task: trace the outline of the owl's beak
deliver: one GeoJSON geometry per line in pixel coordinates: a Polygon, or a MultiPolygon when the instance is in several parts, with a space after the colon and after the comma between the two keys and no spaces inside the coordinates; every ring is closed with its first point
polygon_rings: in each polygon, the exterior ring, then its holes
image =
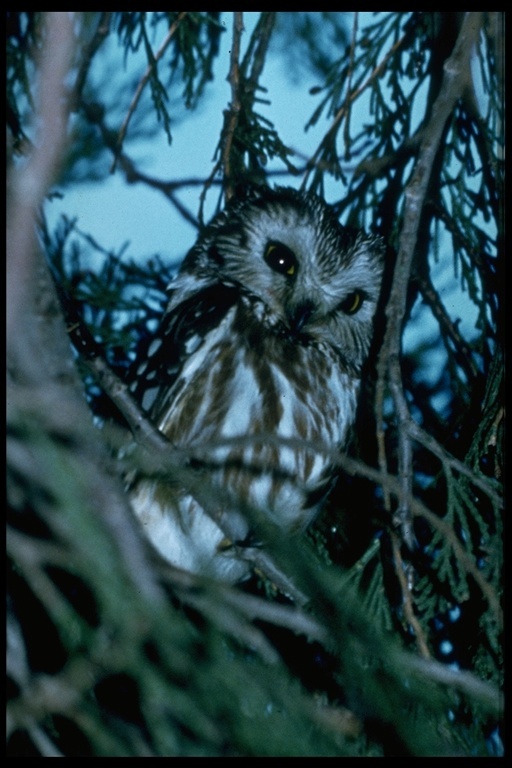
{"type": "Polygon", "coordinates": [[[305,301],[289,309],[291,310],[287,312],[290,328],[294,333],[300,333],[300,332],[308,322],[315,310],[315,306],[313,302],[309,301],[305,301]]]}

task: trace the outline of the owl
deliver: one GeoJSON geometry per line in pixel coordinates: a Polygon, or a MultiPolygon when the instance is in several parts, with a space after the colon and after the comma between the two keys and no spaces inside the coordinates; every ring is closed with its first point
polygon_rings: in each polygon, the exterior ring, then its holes
{"type": "Polygon", "coordinates": [[[190,460],[196,482],[180,486],[179,478],[140,478],[131,487],[131,504],[151,542],[166,560],[180,568],[232,582],[242,579],[250,569],[246,562],[236,556],[237,547],[250,540],[257,519],[269,520],[291,535],[304,531],[316,515],[336,479],[335,452],[345,447],[355,416],[363,364],[368,352],[382,277],[384,248],[381,238],[341,226],[332,208],[314,194],[281,187],[254,187],[232,200],[200,234],[168,289],[169,299],[159,327],[136,364],[132,392],[154,425],[190,460]]]}

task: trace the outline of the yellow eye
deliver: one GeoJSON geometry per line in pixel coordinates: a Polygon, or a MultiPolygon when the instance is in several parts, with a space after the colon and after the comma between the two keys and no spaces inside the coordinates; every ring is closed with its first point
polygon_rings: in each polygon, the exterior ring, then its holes
{"type": "Polygon", "coordinates": [[[349,315],[355,314],[361,307],[363,303],[363,294],[359,291],[353,291],[348,295],[340,305],[340,309],[345,313],[349,315]]]}
{"type": "Polygon", "coordinates": [[[281,274],[287,275],[291,277],[295,275],[298,265],[296,257],[292,250],[282,243],[275,241],[271,241],[266,246],[264,254],[264,258],[269,267],[273,270],[281,274]]]}

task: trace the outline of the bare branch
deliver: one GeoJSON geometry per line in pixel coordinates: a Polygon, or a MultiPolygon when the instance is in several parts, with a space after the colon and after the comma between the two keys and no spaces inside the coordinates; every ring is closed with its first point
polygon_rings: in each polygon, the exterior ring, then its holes
{"type": "Polygon", "coordinates": [[[499,509],[503,509],[503,500],[500,496],[483,476],[479,475],[464,463],[453,456],[430,435],[417,424],[414,420],[410,419],[406,427],[408,433],[411,438],[417,441],[438,457],[444,466],[459,473],[465,477],[476,487],[486,494],[492,503],[499,509]]]}
{"type": "Polygon", "coordinates": [[[254,96],[264,66],[274,24],[276,12],[262,12],[253,33],[247,50],[242,63],[242,70],[244,74],[247,85],[251,90],[254,96]]]}
{"type": "MultiPolygon", "coordinates": [[[[353,73],[358,28],[359,18],[359,12],[354,12],[354,17],[350,50],[347,83],[347,92],[350,93],[353,73]]],[[[350,143],[350,128],[351,102],[349,102],[347,106],[347,116],[345,122],[344,132],[345,152],[345,158],[348,160],[350,143]]]]}
{"type": "MultiPolygon", "coordinates": [[[[164,469],[168,474],[180,472],[176,477],[189,487],[207,514],[210,514],[211,495],[188,465],[193,452],[175,448],[167,439],[143,414],[124,383],[119,379],[104,361],[99,347],[85,327],[77,321],[68,330],[75,344],[83,356],[83,361],[95,377],[100,385],[123,414],[129,424],[136,441],[154,456],[153,469],[164,469]]],[[[300,604],[305,604],[307,599],[285,574],[277,567],[268,553],[258,548],[236,546],[237,536],[232,528],[229,516],[224,515],[221,521],[214,517],[216,523],[236,549],[237,556],[258,568],[283,592],[300,604]]],[[[228,509],[234,507],[234,501],[228,493],[217,489],[216,496],[225,503],[228,509]]],[[[243,506],[239,501],[239,508],[243,506]]]]}
{"type": "MultiPolygon", "coordinates": [[[[410,419],[401,381],[401,373],[399,359],[402,327],[406,309],[407,286],[409,281],[420,223],[420,219],[427,192],[433,166],[445,125],[457,101],[465,92],[470,71],[470,59],[482,22],[482,13],[468,13],[464,21],[452,54],[444,65],[444,76],[440,91],[433,106],[429,122],[422,135],[419,153],[411,178],[405,191],[405,212],[400,237],[394,276],[386,311],[387,323],[385,335],[378,359],[378,378],[376,394],[376,419],[379,430],[379,459],[381,468],[384,472],[386,468],[385,452],[383,446],[383,409],[385,384],[389,382],[397,414],[399,430],[399,474],[404,485],[402,505],[409,496],[412,473],[412,452],[406,428],[410,419]]],[[[404,540],[409,541],[411,533],[410,512],[403,506],[399,511],[404,540]]]]}
{"type": "MultiPolygon", "coordinates": [[[[66,132],[69,110],[68,92],[65,83],[71,64],[75,43],[73,31],[74,12],[47,12],[44,16],[45,43],[41,50],[38,75],[39,86],[36,124],[38,133],[26,163],[12,172],[8,182],[7,235],[7,342],[9,346],[16,343],[19,349],[31,336],[20,332],[27,325],[26,310],[31,304],[29,297],[35,270],[35,260],[34,253],[36,248],[35,223],[39,208],[50,185],[57,175],[67,139],[66,132]]],[[[32,367],[35,374],[37,366],[31,365],[32,356],[26,348],[22,355],[24,368],[32,367]]]]}
{"type": "Polygon", "coordinates": [[[468,12],[462,26],[454,51],[444,66],[444,76],[441,90],[433,106],[430,120],[422,136],[419,153],[412,176],[405,192],[405,215],[399,241],[399,248],[393,283],[387,309],[388,322],[381,360],[381,365],[385,366],[390,353],[399,354],[401,330],[406,308],[406,288],[409,278],[422,209],[424,204],[435,156],[438,150],[444,126],[450,115],[458,99],[462,97],[466,87],[473,47],[480,28],[482,14],[468,12]]]}
{"type": "Polygon", "coordinates": [[[86,365],[95,376],[99,384],[108,394],[112,401],[120,410],[126,418],[137,442],[144,447],[150,450],[164,451],[167,458],[175,468],[183,466],[186,462],[184,453],[173,448],[163,434],[143,415],[138,404],[130,394],[128,388],[113,372],[99,355],[86,360],[86,365]]]}
{"type": "Polygon", "coordinates": [[[143,183],[150,187],[163,193],[166,197],[178,211],[183,218],[197,230],[199,226],[196,216],[187,209],[178,199],[174,193],[176,188],[190,184],[190,182],[166,182],[156,179],[145,174],[138,170],[132,160],[124,153],[120,153],[116,159],[125,174],[126,179],[129,184],[138,183],[143,183]]]}
{"type": "Polygon", "coordinates": [[[412,630],[414,634],[417,648],[420,655],[426,658],[430,658],[430,653],[425,635],[416,615],[414,609],[414,602],[412,592],[412,580],[411,565],[404,563],[401,554],[397,535],[391,531],[391,539],[395,572],[401,591],[403,612],[408,625],[412,630]]]}
{"type": "MultiPolygon", "coordinates": [[[[216,611],[220,604],[225,608],[233,611],[246,622],[257,620],[281,626],[320,642],[328,642],[328,632],[314,617],[309,615],[301,608],[272,602],[249,594],[229,585],[221,583],[212,584],[211,580],[170,566],[162,561],[159,568],[162,579],[170,584],[183,601],[200,607],[207,612],[213,607],[216,611]]],[[[241,624],[236,624],[238,632],[241,624]]]]}
{"type": "MultiPolygon", "coordinates": [[[[130,513],[119,487],[115,488],[112,478],[102,477],[98,470],[98,454],[97,433],[92,429],[89,412],[76,384],[76,375],[69,345],[49,271],[39,254],[35,234],[39,207],[49,186],[56,177],[66,145],[68,116],[72,101],[65,85],[71,64],[75,43],[73,31],[76,20],[72,12],[48,12],[45,16],[45,35],[39,62],[39,103],[37,109],[38,138],[26,165],[14,171],[11,183],[8,218],[9,285],[8,297],[12,327],[8,336],[16,361],[8,397],[10,425],[28,422],[36,432],[51,442],[57,434],[71,441],[70,457],[81,453],[83,476],[90,478],[90,498],[97,496],[97,509],[104,511],[106,524],[114,533],[113,540],[140,566],[133,572],[142,590],[155,595],[150,577],[145,581],[147,572],[141,565],[144,556],[139,556],[141,544],[126,518],[130,513]]],[[[30,445],[30,439],[9,440],[8,462],[16,462],[20,451],[26,451],[26,461],[19,468],[20,477],[26,477],[26,471],[42,472],[40,452],[30,445]]]]}
{"type": "Polygon", "coordinates": [[[223,130],[223,146],[221,160],[224,178],[226,201],[230,200],[234,193],[234,184],[232,162],[232,146],[241,108],[240,93],[240,66],[239,62],[240,54],[241,35],[244,30],[243,17],[243,12],[234,12],[233,32],[228,79],[231,87],[231,102],[228,109],[225,113],[225,124],[223,130]]]}
{"type": "Polygon", "coordinates": [[[410,654],[405,661],[405,670],[420,674],[424,679],[433,681],[454,689],[484,704],[488,710],[498,715],[503,711],[503,695],[497,687],[480,679],[475,675],[468,671],[456,669],[432,659],[419,658],[410,654]]]}
{"type": "Polygon", "coordinates": [[[224,111],[224,122],[218,146],[222,149],[220,155],[203,187],[200,197],[199,214],[200,223],[203,224],[203,214],[206,195],[216,176],[222,170],[222,183],[226,201],[233,196],[235,183],[232,162],[232,152],[233,142],[241,108],[240,90],[240,59],[241,36],[244,30],[243,19],[243,12],[233,12],[233,32],[230,56],[230,66],[227,79],[231,86],[231,101],[228,109],[224,111]]]}

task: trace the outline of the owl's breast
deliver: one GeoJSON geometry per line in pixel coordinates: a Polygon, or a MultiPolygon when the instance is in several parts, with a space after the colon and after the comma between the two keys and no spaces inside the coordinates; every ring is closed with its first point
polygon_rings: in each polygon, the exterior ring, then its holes
{"type": "Polygon", "coordinates": [[[231,496],[264,511],[280,522],[295,527],[306,525],[313,514],[324,489],[328,487],[334,474],[333,452],[342,446],[355,415],[358,382],[343,370],[329,348],[312,344],[294,345],[274,334],[248,327],[246,333],[236,332],[238,319],[234,308],[186,362],[170,394],[169,405],[159,424],[160,428],[174,444],[190,450],[195,462],[202,465],[207,480],[231,496]]]}

